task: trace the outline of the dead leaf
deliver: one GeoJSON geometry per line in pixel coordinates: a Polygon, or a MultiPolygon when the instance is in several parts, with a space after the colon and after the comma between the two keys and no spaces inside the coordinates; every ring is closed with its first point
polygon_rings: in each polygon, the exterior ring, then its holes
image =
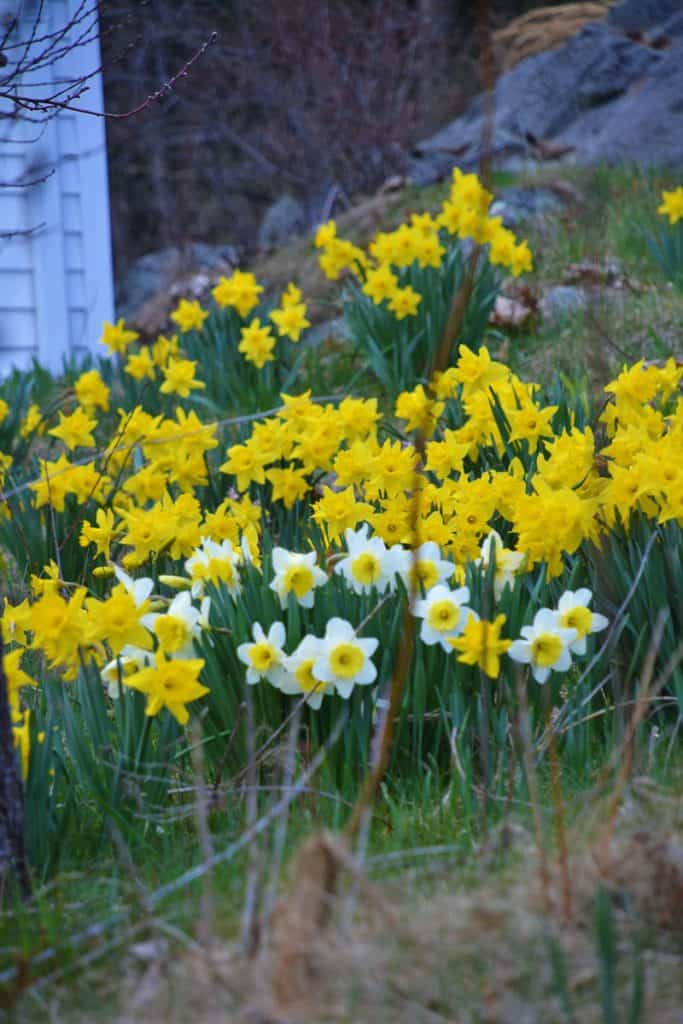
{"type": "Polygon", "coordinates": [[[500,295],[496,299],[493,311],[490,317],[490,322],[496,326],[518,330],[529,324],[533,317],[533,309],[528,305],[515,299],[500,295]]]}

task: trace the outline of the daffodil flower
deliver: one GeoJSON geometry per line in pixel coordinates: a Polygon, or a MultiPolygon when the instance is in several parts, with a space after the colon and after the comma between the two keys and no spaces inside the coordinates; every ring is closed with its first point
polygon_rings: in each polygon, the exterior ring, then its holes
{"type": "Polygon", "coordinates": [[[396,575],[403,566],[397,551],[387,548],[383,540],[377,536],[369,537],[369,526],[365,522],[358,530],[346,529],[345,536],[348,555],[336,564],[335,572],[343,575],[352,590],[358,594],[370,593],[375,588],[379,594],[394,589],[396,584],[396,575]]]}
{"type": "Polygon", "coordinates": [[[413,611],[415,616],[423,620],[419,638],[427,645],[440,644],[445,651],[449,652],[451,648],[449,640],[458,636],[462,631],[469,615],[476,615],[466,604],[470,598],[469,587],[461,587],[453,591],[442,583],[430,589],[425,598],[415,602],[413,611]]]}
{"type": "Polygon", "coordinates": [[[577,640],[578,634],[576,628],[564,628],[559,624],[557,614],[549,608],[543,608],[536,613],[533,624],[521,628],[522,639],[515,640],[510,646],[507,653],[516,663],[529,664],[535,680],[540,684],[545,683],[552,671],[566,672],[571,666],[571,644],[577,640]]]}
{"type": "Polygon", "coordinates": [[[292,552],[280,547],[274,547],[272,555],[272,560],[275,576],[269,586],[277,595],[283,609],[287,607],[290,592],[299,604],[306,609],[314,606],[315,588],[327,583],[327,574],[316,563],[316,552],[302,553],[292,552]]]}
{"type": "Polygon", "coordinates": [[[210,598],[203,599],[201,609],[197,609],[192,603],[192,594],[185,589],[176,595],[164,613],[150,612],[141,619],[144,626],[156,635],[160,648],[167,656],[184,659],[195,657],[194,640],[199,638],[203,629],[207,628],[210,598]]]}
{"type": "Polygon", "coordinates": [[[376,679],[377,671],[371,659],[379,644],[377,638],[358,638],[352,625],[348,621],[334,617],[327,622],[325,638],[321,641],[320,652],[311,669],[313,676],[326,684],[333,684],[338,694],[345,699],[349,697],[355,685],[369,685],[376,679]]]}
{"type": "Polygon", "coordinates": [[[493,555],[494,561],[494,599],[499,600],[506,585],[513,585],[515,576],[521,567],[525,559],[525,553],[505,548],[501,537],[495,530],[491,530],[482,544],[479,559],[475,560],[475,564],[485,571],[489,569],[493,555]]]}
{"type": "Polygon", "coordinates": [[[334,685],[316,678],[313,671],[315,663],[323,654],[323,641],[313,635],[306,635],[293,653],[285,658],[284,663],[287,673],[280,685],[280,689],[285,693],[292,694],[305,695],[307,704],[316,710],[321,706],[324,694],[334,692],[334,685]]]}
{"type": "Polygon", "coordinates": [[[151,578],[143,577],[138,579],[134,579],[118,566],[113,566],[114,573],[118,581],[128,592],[133,597],[135,604],[139,607],[147,601],[153,590],[154,586],[154,582],[151,578]]]}
{"type": "Polygon", "coordinates": [[[602,631],[608,626],[609,620],[603,615],[591,611],[588,606],[592,598],[592,592],[587,588],[582,588],[574,592],[566,591],[560,598],[557,611],[559,624],[565,628],[574,628],[577,633],[577,638],[570,646],[570,650],[573,654],[582,655],[586,654],[587,635],[602,631]]]}
{"type": "Polygon", "coordinates": [[[155,663],[155,657],[154,653],[132,645],[125,645],[119,656],[113,659],[102,668],[100,674],[103,681],[107,686],[108,694],[111,699],[118,699],[120,695],[120,682],[145,667],[153,667],[155,663]]]}
{"type": "Polygon", "coordinates": [[[284,665],[285,653],[283,649],[286,638],[285,626],[280,622],[274,622],[266,635],[260,623],[254,623],[252,630],[253,643],[242,643],[237,649],[238,658],[247,666],[246,678],[247,684],[254,685],[264,678],[279,689],[286,680],[286,672],[284,665]]]}

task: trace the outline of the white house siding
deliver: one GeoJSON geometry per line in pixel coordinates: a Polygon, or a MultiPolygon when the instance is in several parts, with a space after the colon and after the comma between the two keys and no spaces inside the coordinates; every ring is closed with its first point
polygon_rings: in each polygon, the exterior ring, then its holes
{"type": "MultiPolygon", "coordinates": [[[[0,233],[12,232],[12,237],[0,239],[0,375],[14,366],[28,366],[33,356],[52,371],[60,371],[65,358],[96,349],[103,320],[113,317],[113,292],[104,119],[71,111],[61,111],[36,132],[35,126],[18,124],[8,133],[9,122],[0,120],[0,183],[45,179],[28,188],[0,188],[0,233]]],[[[57,82],[75,79],[100,67],[99,44],[94,40],[67,53],[59,63],[38,73],[45,86],[31,86],[31,92],[52,95],[57,82]]],[[[79,7],[78,0],[52,0],[44,5],[44,18],[48,32],[64,25],[79,7]]],[[[97,75],[75,104],[93,111],[103,110],[101,79],[97,75]]],[[[32,25],[30,6],[26,6],[24,30],[32,25]]]]}
{"type": "Polygon", "coordinates": [[[17,232],[10,237],[0,237],[0,373],[5,372],[14,365],[24,368],[29,365],[36,344],[35,289],[34,259],[32,242],[25,233],[29,227],[28,199],[25,189],[9,187],[24,173],[26,158],[22,142],[23,132],[15,130],[10,138],[8,132],[3,130],[6,123],[0,122],[0,131],[4,134],[0,165],[0,232],[17,232]]]}

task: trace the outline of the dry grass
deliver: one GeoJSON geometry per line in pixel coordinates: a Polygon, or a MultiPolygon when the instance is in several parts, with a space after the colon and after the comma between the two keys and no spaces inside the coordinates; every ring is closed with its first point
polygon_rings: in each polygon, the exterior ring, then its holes
{"type": "Polygon", "coordinates": [[[581,2],[539,8],[512,20],[508,25],[493,34],[493,43],[500,67],[506,72],[527,58],[560,46],[587,25],[604,20],[607,14],[609,3],[599,2],[581,2]]]}
{"type": "Polygon", "coordinates": [[[235,946],[215,942],[207,948],[169,927],[115,955],[109,964],[84,972],[79,986],[96,993],[97,1010],[75,1011],[74,987],[40,996],[42,1005],[26,998],[17,1020],[25,1022],[48,1018],[56,1024],[90,1021],[215,1024],[234,1021],[243,1024],[476,1024],[610,1024],[611,1020],[680,1024],[683,1001],[683,807],[645,778],[635,780],[624,794],[614,833],[605,839],[605,802],[599,801],[577,819],[570,838],[571,917],[563,915],[559,867],[551,858],[549,880],[542,884],[532,835],[509,821],[464,866],[447,859],[414,859],[420,866],[388,876],[390,862],[380,860],[360,881],[344,849],[324,835],[306,842],[291,872],[290,894],[281,900],[267,947],[247,961],[235,946]],[[595,910],[598,891],[607,892],[615,928],[615,1017],[604,1015],[602,999],[605,965],[596,948],[595,910]],[[643,971],[643,1008],[637,1018],[628,1017],[638,959],[643,971]],[[558,982],[558,962],[563,965],[565,983],[558,982]]]}

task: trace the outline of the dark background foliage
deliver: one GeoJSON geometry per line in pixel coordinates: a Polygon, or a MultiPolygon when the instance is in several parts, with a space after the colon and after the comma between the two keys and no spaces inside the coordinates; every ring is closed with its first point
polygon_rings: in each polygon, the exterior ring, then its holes
{"type": "MultiPolygon", "coordinates": [[[[193,241],[228,242],[250,248],[267,205],[285,193],[302,202],[307,223],[313,224],[325,213],[332,190],[341,208],[351,195],[371,191],[400,170],[410,145],[460,112],[465,101],[479,89],[478,54],[482,6],[474,0],[104,0],[100,4],[106,107],[112,111],[132,109],[168,80],[215,30],[216,40],[185,80],[178,82],[171,93],[136,117],[107,123],[115,258],[118,274],[146,251],[193,241]]],[[[483,5],[494,27],[538,4],[514,0],[491,0],[483,5]]]]}

